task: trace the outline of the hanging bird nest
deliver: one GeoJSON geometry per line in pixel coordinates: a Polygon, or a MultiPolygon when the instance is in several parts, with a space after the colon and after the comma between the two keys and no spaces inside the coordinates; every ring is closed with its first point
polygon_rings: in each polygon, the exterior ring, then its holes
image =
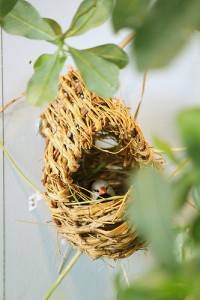
{"type": "Polygon", "coordinates": [[[160,164],[155,157],[152,149],[146,141],[139,126],[133,119],[127,107],[121,103],[119,99],[102,98],[89,91],[85,85],[78,70],[70,70],[67,75],[63,76],[60,81],[57,99],[49,105],[41,116],[43,127],[43,132],[46,138],[46,146],[44,154],[45,165],[43,169],[43,183],[46,190],[45,198],[47,202],[58,232],[72,244],[77,249],[88,254],[91,258],[95,259],[102,256],[117,259],[127,257],[136,251],[144,248],[144,242],[126,219],[126,213],[127,205],[131,197],[132,188],[127,186],[127,178],[132,169],[145,165],[160,164]],[[105,179],[117,194],[110,198],[94,200],[91,191],[91,186],[96,178],[105,179]]]}

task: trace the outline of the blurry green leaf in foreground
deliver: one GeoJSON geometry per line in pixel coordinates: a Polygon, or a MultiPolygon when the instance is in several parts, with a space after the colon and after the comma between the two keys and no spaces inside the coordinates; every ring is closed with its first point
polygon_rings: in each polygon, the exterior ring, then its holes
{"type": "Polygon", "coordinates": [[[136,29],[141,26],[143,22],[149,7],[149,5],[151,1],[149,0],[116,0],[116,4],[113,13],[113,25],[115,30],[117,31],[123,28],[127,28],[136,29]]]}
{"type": "Polygon", "coordinates": [[[176,156],[171,149],[171,147],[166,141],[161,139],[157,137],[154,137],[154,145],[159,148],[158,149],[163,151],[168,157],[171,161],[177,164],[178,162],[179,164],[179,160],[176,156]]]}
{"type": "Polygon", "coordinates": [[[195,186],[194,187],[192,193],[192,198],[194,202],[200,210],[200,184],[195,186]]]}
{"type": "Polygon", "coordinates": [[[167,269],[172,269],[176,268],[176,263],[173,251],[174,235],[171,227],[172,207],[172,197],[170,188],[167,181],[162,176],[159,172],[151,168],[145,168],[136,174],[136,178],[132,178],[133,190],[133,200],[129,209],[129,217],[133,224],[144,237],[151,243],[153,252],[160,265],[164,265],[167,269]]]}
{"type": "Polygon", "coordinates": [[[182,172],[180,176],[172,181],[173,190],[174,200],[174,204],[175,210],[179,210],[185,203],[188,199],[189,194],[194,184],[196,184],[197,177],[196,172],[192,172],[195,171],[190,167],[192,166],[188,166],[188,168],[183,172],[182,172]]]}
{"type": "Polygon", "coordinates": [[[21,0],[15,5],[15,6],[13,10],[3,19],[2,25],[4,30],[11,34],[24,36],[31,39],[46,40],[53,40],[57,37],[56,36],[50,25],[42,19],[37,11],[32,5],[25,1],[21,0]]]}
{"type": "MultiPolygon", "coordinates": [[[[200,216],[198,215],[195,219],[192,225],[191,234],[191,235],[194,240],[196,244],[198,244],[199,247],[200,243],[200,216]]],[[[198,248],[198,252],[200,256],[199,250],[198,248]]]]}
{"type": "Polygon", "coordinates": [[[27,98],[28,102],[34,105],[40,106],[48,103],[54,100],[57,94],[58,89],[59,77],[61,71],[66,58],[65,56],[60,56],[59,52],[54,53],[53,55],[49,54],[45,54],[41,55],[35,63],[34,67],[35,71],[34,75],[31,78],[28,83],[27,90],[27,98]]]}
{"type": "Polygon", "coordinates": [[[17,2],[19,0],[0,0],[0,23],[4,17],[11,11],[17,2]]]}
{"type": "Polygon", "coordinates": [[[84,0],[80,5],[73,19],[70,27],[66,33],[65,32],[65,37],[75,36],[80,35],[86,32],[91,29],[99,26],[105,22],[107,20],[111,13],[113,6],[114,1],[112,0],[84,0]]]}
{"type": "Polygon", "coordinates": [[[179,113],[177,119],[177,124],[182,138],[187,148],[189,156],[192,158],[194,165],[199,171],[200,174],[200,109],[199,107],[196,107],[192,108],[186,109],[179,113]]]}
{"type": "Polygon", "coordinates": [[[107,44],[99,46],[92,48],[86,49],[87,52],[92,53],[98,56],[115,64],[120,68],[124,68],[128,63],[128,56],[126,52],[115,44],[107,44]]]}
{"type": "Polygon", "coordinates": [[[114,64],[85,50],[79,50],[69,47],[69,50],[75,62],[77,67],[80,71],[83,78],[89,90],[93,92],[102,97],[111,97],[117,90],[119,86],[119,78],[118,80],[119,71],[118,67],[114,64]]]}
{"type": "Polygon", "coordinates": [[[138,29],[135,41],[135,50],[137,63],[139,70],[143,71],[148,69],[162,67],[169,63],[172,59],[186,43],[193,33],[196,26],[200,21],[200,0],[157,0],[149,12],[142,26],[138,29]]]}
{"type": "Polygon", "coordinates": [[[148,273],[144,276],[140,278],[140,280],[135,281],[131,286],[121,290],[118,294],[117,300],[180,300],[187,299],[186,297],[190,295],[194,290],[195,283],[189,278],[189,274],[186,276],[177,273],[169,275],[161,270],[155,270],[154,272],[148,273]]]}

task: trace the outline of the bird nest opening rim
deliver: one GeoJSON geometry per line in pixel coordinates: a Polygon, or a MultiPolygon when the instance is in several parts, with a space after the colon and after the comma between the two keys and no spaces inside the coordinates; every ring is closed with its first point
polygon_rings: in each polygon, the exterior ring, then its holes
{"type": "Polygon", "coordinates": [[[57,99],[49,105],[41,117],[43,124],[43,132],[46,138],[46,146],[44,154],[45,165],[43,170],[44,174],[43,183],[46,190],[45,197],[59,233],[81,251],[85,252],[92,258],[104,256],[116,259],[126,257],[139,249],[144,248],[144,242],[139,238],[137,233],[129,224],[126,219],[126,212],[127,204],[131,197],[131,187],[126,186],[126,179],[132,169],[143,165],[160,164],[156,159],[152,149],[146,141],[139,126],[133,119],[127,107],[121,103],[119,99],[102,98],[90,92],[85,85],[79,72],[72,69],[67,74],[61,77],[57,99]],[[94,199],[91,189],[93,181],[100,178],[107,181],[117,194],[113,197],[94,199]]]}

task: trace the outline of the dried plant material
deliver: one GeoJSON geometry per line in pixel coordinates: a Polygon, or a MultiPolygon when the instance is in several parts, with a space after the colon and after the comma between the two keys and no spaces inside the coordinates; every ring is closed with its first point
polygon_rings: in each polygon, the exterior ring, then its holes
{"type": "Polygon", "coordinates": [[[131,198],[132,188],[127,186],[127,178],[132,169],[147,165],[155,165],[160,166],[161,162],[155,158],[153,150],[147,143],[139,126],[133,119],[127,107],[121,104],[120,99],[102,98],[90,92],[85,85],[78,71],[71,70],[61,78],[57,99],[49,105],[41,117],[43,121],[43,131],[47,141],[44,156],[45,165],[43,171],[44,175],[43,181],[46,191],[44,196],[51,212],[58,232],[80,251],[88,254],[91,258],[95,259],[102,256],[117,259],[127,257],[136,251],[144,248],[144,242],[140,238],[135,230],[131,227],[126,219],[127,204],[131,198]],[[97,178],[107,180],[117,195],[106,199],[93,200],[91,190],[91,185],[97,178]],[[98,145],[103,143],[104,147],[98,145]]]}

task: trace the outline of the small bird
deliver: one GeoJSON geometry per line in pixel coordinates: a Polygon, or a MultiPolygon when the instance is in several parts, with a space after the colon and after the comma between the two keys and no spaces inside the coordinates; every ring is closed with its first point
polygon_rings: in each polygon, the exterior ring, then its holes
{"type": "Polygon", "coordinates": [[[106,181],[101,179],[98,179],[94,181],[92,185],[92,191],[93,199],[98,200],[96,199],[108,198],[116,195],[113,189],[106,181]]]}

